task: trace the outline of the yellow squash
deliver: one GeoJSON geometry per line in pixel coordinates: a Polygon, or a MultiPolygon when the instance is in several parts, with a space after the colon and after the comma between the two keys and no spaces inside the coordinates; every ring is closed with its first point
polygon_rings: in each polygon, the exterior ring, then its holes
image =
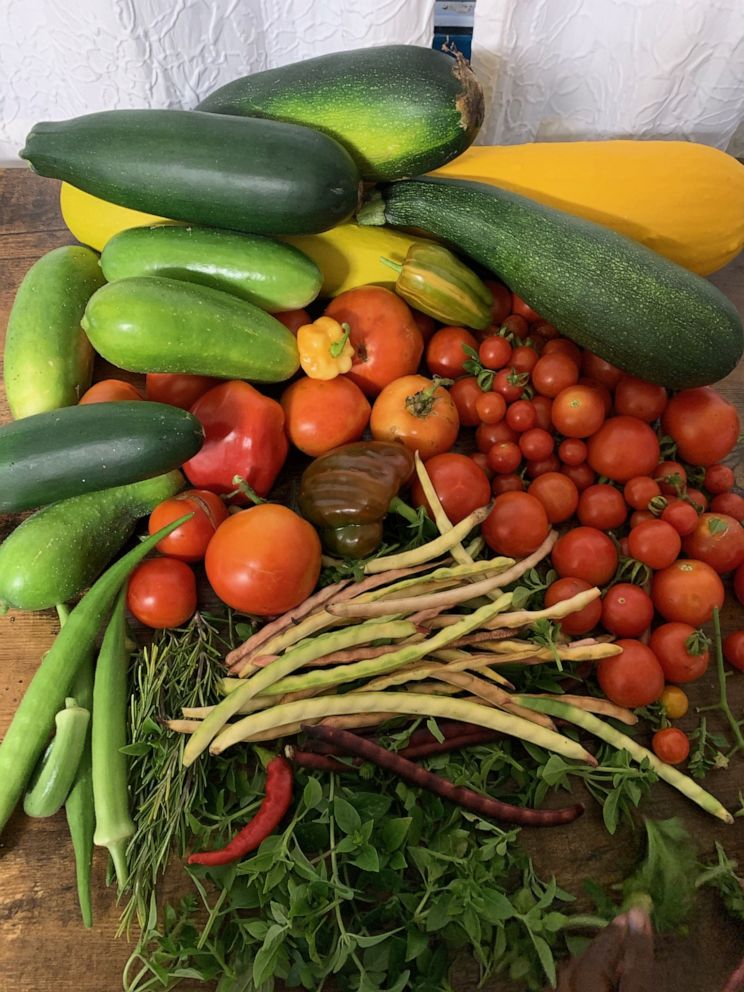
{"type": "Polygon", "coordinates": [[[644,244],[681,265],[703,275],[716,271],[737,255],[744,245],[744,168],[733,156],[704,145],[679,141],[616,141],[540,143],[507,147],[497,146],[473,147],[432,174],[452,179],[466,179],[496,185],[613,229],[644,244]]]}

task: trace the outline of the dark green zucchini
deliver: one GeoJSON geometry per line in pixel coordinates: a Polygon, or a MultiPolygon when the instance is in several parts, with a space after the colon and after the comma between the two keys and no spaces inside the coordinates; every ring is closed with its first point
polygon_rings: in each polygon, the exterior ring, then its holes
{"type": "Polygon", "coordinates": [[[728,374],[741,358],[744,342],[741,320],[731,302],[712,284],[641,245],[603,227],[489,185],[463,181],[424,179],[385,186],[381,199],[372,200],[360,212],[359,222],[418,228],[446,241],[496,275],[560,332],[624,370],[652,382],[676,389],[713,383],[728,374]]]}
{"type": "Polygon", "coordinates": [[[15,512],[152,477],[176,468],[195,454],[203,444],[203,431],[197,419],[186,411],[168,405],[143,401],[133,401],[75,406],[27,417],[0,428],[0,512],[15,512]]]}
{"type": "Polygon", "coordinates": [[[39,175],[62,179],[104,200],[169,218],[259,234],[292,234],[315,233],[328,229],[349,216],[357,203],[359,175],[350,155],[327,135],[292,124],[187,111],[157,110],[112,110],[58,122],[42,122],[32,128],[21,154],[39,175]]]}
{"type": "Polygon", "coordinates": [[[124,279],[105,285],[92,296],[86,309],[82,324],[95,350],[119,368],[140,372],[180,373],[246,379],[257,382],[278,382],[290,378],[299,368],[299,355],[295,336],[275,318],[244,300],[222,291],[174,279],[144,276],[124,279]]]}
{"type": "Polygon", "coordinates": [[[198,105],[200,110],[221,114],[261,117],[310,126],[335,138],[352,154],[365,181],[390,180],[431,171],[456,157],[471,145],[483,122],[484,104],[482,89],[466,60],[423,47],[404,45],[390,45],[335,53],[243,77],[216,90],[198,105]]]}

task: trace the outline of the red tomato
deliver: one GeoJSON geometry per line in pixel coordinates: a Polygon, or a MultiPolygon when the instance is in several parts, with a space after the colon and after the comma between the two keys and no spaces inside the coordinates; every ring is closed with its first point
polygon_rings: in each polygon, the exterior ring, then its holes
{"type": "Polygon", "coordinates": [[[163,554],[184,561],[199,561],[204,557],[208,544],[217,528],[228,515],[227,507],[217,494],[204,490],[192,489],[183,492],[159,504],[152,512],[149,518],[148,529],[151,535],[187,513],[193,513],[192,517],[159,542],[156,548],[163,554]]]}
{"type": "Polygon", "coordinates": [[[503,368],[496,373],[493,380],[492,389],[502,395],[507,403],[511,403],[520,398],[526,386],[529,376],[525,373],[521,373],[512,368],[503,368]]]}
{"type": "Polygon", "coordinates": [[[567,477],[558,471],[551,471],[541,474],[532,481],[528,489],[529,493],[534,496],[542,503],[551,524],[562,523],[571,517],[576,510],[579,500],[579,494],[575,484],[567,477]]]}
{"type": "Polygon", "coordinates": [[[217,596],[228,605],[242,612],[262,616],[274,616],[293,608],[308,597],[317,583],[321,562],[321,545],[314,527],[291,510],[279,504],[263,503],[230,516],[218,528],[208,547],[205,562],[207,577],[217,596]]]}
{"type": "Polygon", "coordinates": [[[650,596],[638,586],[630,583],[620,583],[610,587],[602,600],[602,623],[606,630],[618,637],[627,638],[637,638],[647,630],[651,623],[654,613],[654,607],[650,596]]]}
{"type": "Polygon", "coordinates": [[[655,519],[642,522],[632,529],[629,535],[629,548],[631,556],[654,570],[664,569],[670,566],[677,558],[681,550],[682,543],[679,533],[668,523],[659,519],[655,519]]]}
{"type": "Polygon", "coordinates": [[[511,354],[510,363],[518,372],[531,373],[535,366],[539,358],[537,351],[532,347],[528,345],[522,345],[514,348],[511,354]]]}
{"type": "Polygon", "coordinates": [[[547,341],[559,336],[555,326],[543,320],[539,320],[531,327],[531,333],[534,335],[539,335],[547,341]]]}
{"type": "Polygon", "coordinates": [[[552,432],[553,428],[552,423],[552,405],[553,401],[549,398],[541,395],[535,395],[531,401],[536,413],[536,426],[545,431],[552,432]]]}
{"type": "Polygon", "coordinates": [[[614,390],[624,374],[620,369],[591,352],[585,349],[583,356],[582,371],[584,375],[601,383],[610,390],[614,390]]]}
{"type": "Polygon", "coordinates": [[[415,322],[421,333],[424,343],[428,342],[434,334],[437,325],[434,318],[415,309],[411,308],[412,315],[415,322]]]}
{"type": "Polygon", "coordinates": [[[682,537],[689,534],[697,527],[698,514],[695,508],[690,503],[685,500],[676,498],[669,498],[667,505],[661,513],[661,519],[671,525],[682,537]]]}
{"type": "Polygon", "coordinates": [[[487,456],[489,466],[496,474],[512,474],[521,462],[522,458],[521,452],[518,446],[512,442],[498,442],[489,449],[487,456]]]}
{"type": "Polygon", "coordinates": [[[511,292],[504,284],[496,280],[486,280],[485,284],[489,289],[493,296],[493,304],[491,310],[491,319],[493,324],[499,326],[503,321],[511,312],[512,301],[511,292]]]}
{"type": "Polygon", "coordinates": [[[647,705],[657,700],[664,689],[664,676],[660,664],[649,647],[634,639],[622,639],[615,642],[623,649],[621,654],[602,659],[597,666],[597,674],[600,687],[609,700],[618,705],[630,708],[634,708],[647,705]]]}
{"type": "Polygon", "coordinates": [[[597,432],[589,438],[587,443],[588,451],[587,459],[590,465],[597,473],[617,482],[626,482],[635,476],[650,475],[659,462],[659,442],[655,433],[648,424],[635,418],[624,416],[618,416],[607,419],[597,432]]]}
{"type": "Polygon", "coordinates": [[[652,738],[652,749],[659,760],[671,765],[676,765],[685,761],[689,755],[690,747],[690,741],[684,732],[678,728],[672,727],[667,727],[656,732],[652,738]]]}
{"type": "Polygon", "coordinates": [[[489,547],[498,554],[518,559],[526,557],[541,545],[549,533],[550,526],[545,510],[539,500],[526,492],[507,492],[496,497],[492,511],[482,525],[482,534],[489,547]]]}
{"type": "Polygon", "coordinates": [[[144,399],[141,393],[132,383],[115,379],[106,379],[98,382],[91,386],[79,399],[79,405],[126,401],[139,401],[144,399]]]}
{"type": "Polygon", "coordinates": [[[517,442],[519,436],[503,420],[495,424],[481,424],[476,431],[475,437],[477,449],[486,455],[494,444],[504,441],[517,442]]]}
{"type": "Polygon", "coordinates": [[[460,424],[467,427],[476,427],[480,422],[480,418],[476,408],[477,399],[484,394],[480,387],[475,376],[467,376],[457,380],[450,388],[450,396],[457,408],[460,424]]]}
{"type": "Polygon", "coordinates": [[[347,322],[351,328],[350,339],[355,351],[351,372],[346,375],[368,396],[375,396],[387,385],[400,377],[416,373],[423,353],[423,338],[410,309],[404,301],[394,293],[382,286],[366,285],[342,293],[330,302],[324,313],[341,323],[347,322]]]}
{"type": "Polygon", "coordinates": [[[550,456],[553,451],[554,445],[554,438],[546,431],[540,428],[533,428],[522,433],[519,437],[519,446],[525,458],[532,461],[538,461],[546,459],[550,456]]]}
{"type": "Polygon", "coordinates": [[[555,454],[550,454],[547,458],[536,460],[528,460],[526,464],[526,474],[529,478],[534,480],[544,474],[558,472],[560,468],[560,462],[555,454]]]}
{"type": "Polygon", "coordinates": [[[290,442],[307,456],[316,457],[337,446],[358,440],[362,435],[369,421],[371,409],[369,402],[359,387],[342,374],[333,379],[321,380],[305,377],[298,379],[286,388],[281,397],[281,403],[285,416],[285,429],[290,442]]]}
{"type": "Polygon", "coordinates": [[[712,494],[717,494],[729,492],[733,487],[735,480],[734,473],[732,469],[725,465],[719,463],[709,466],[706,470],[704,480],[704,485],[708,492],[712,494]]]}
{"type": "Polygon", "coordinates": [[[305,326],[313,322],[309,314],[305,309],[295,309],[286,311],[272,313],[272,316],[289,329],[295,336],[300,327],[305,326]]]}
{"type": "Polygon", "coordinates": [[[478,348],[478,355],[481,363],[486,369],[498,370],[508,365],[512,356],[512,346],[506,338],[498,334],[492,334],[484,338],[478,348]]]}
{"type": "Polygon", "coordinates": [[[662,415],[667,403],[667,390],[662,386],[653,384],[629,375],[624,375],[620,380],[615,389],[614,403],[617,414],[635,417],[648,423],[652,422],[662,415]]]}
{"type": "Polygon", "coordinates": [[[724,514],[704,513],[698,518],[694,530],[684,538],[684,551],[688,556],[705,562],[721,575],[737,568],[744,560],[744,531],[738,521],[724,514]]]}
{"type": "Polygon", "coordinates": [[[705,673],[709,664],[709,652],[701,631],[689,624],[680,622],[671,622],[660,625],[652,632],[649,645],[656,655],[661,665],[666,679],[674,683],[685,683],[695,681],[705,673]]]}
{"type": "Polygon", "coordinates": [[[645,510],[637,510],[632,513],[629,520],[629,526],[631,530],[643,523],[656,520],[656,516],[651,511],[645,510]]]}
{"type": "Polygon", "coordinates": [[[529,324],[539,320],[539,316],[534,309],[515,293],[512,293],[512,313],[522,316],[529,324]]]}
{"type": "Polygon", "coordinates": [[[744,671],[744,630],[738,630],[727,635],[723,642],[723,651],[725,659],[734,667],[740,671],[744,671]]]}
{"type": "Polygon", "coordinates": [[[562,463],[571,466],[577,466],[581,464],[586,460],[587,450],[586,444],[580,439],[568,438],[562,441],[558,449],[558,454],[562,463]]]}
{"type": "Polygon", "coordinates": [[[646,510],[651,500],[659,496],[661,492],[659,485],[654,479],[649,476],[637,476],[628,480],[625,484],[623,491],[624,498],[628,505],[634,509],[639,510],[646,510]]]}
{"type": "Polygon", "coordinates": [[[537,414],[533,404],[526,400],[518,400],[509,406],[506,412],[506,422],[513,429],[519,433],[521,433],[532,428],[536,425],[537,414]]]}
{"type": "Polygon", "coordinates": [[[465,363],[471,360],[471,356],[463,349],[467,347],[478,353],[478,342],[472,333],[463,327],[445,326],[436,331],[426,346],[425,359],[431,374],[447,378],[455,378],[466,374],[465,363]]]}
{"type": "Polygon", "coordinates": [[[412,451],[418,451],[423,461],[437,454],[449,451],[457,437],[459,429],[459,420],[456,407],[445,388],[422,376],[410,375],[395,380],[385,387],[374,402],[370,420],[370,430],[374,439],[385,441],[400,441],[412,451]]]}
{"type": "Polygon", "coordinates": [[[653,473],[654,478],[658,483],[662,494],[667,495],[679,496],[684,493],[687,483],[687,475],[684,466],[675,461],[666,460],[659,463],[653,473]]]}
{"type": "Polygon", "coordinates": [[[127,590],[127,606],[131,614],[144,625],[156,629],[178,627],[187,621],[195,612],[197,605],[196,583],[194,573],[184,562],[171,558],[153,558],[145,561],[135,568],[129,579],[127,590]]]}
{"type": "Polygon", "coordinates": [[[578,517],[581,524],[603,530],[609,530],[619,527],[625,522],[627,515],[626,503],[620,491],[608,484],[595,484],[584,489],[581,494],[578,505],[578,517]]]}
{"type": "Polygon", "coordinates": [[[738,567],[734,576],[734,590],[736,597],[740,603],[744,604],[744,564],[738,567]]]}
{"type": "Polygon", "coordinates": [[[744,498],[737,493],[729,492],[716,495],[710,503],[710,510],[716,513],[722,513],[732,517],[740,523],[744,522],[744,498]]]}
{"type": "MultiPolygon", "coordinates": [[[[487,504],[490,498],[490,485],[487,476],[469,456],[455,453],[438,454],[427,461],[426,469],[446,515],[452,524],[457,524],[474,510],[487,504]]],[[[411,490],[411,497],[415,506],[425,506],[429,509],[419,479],[415,478],[411,490]]]]}
{"type": "Polygon", "coordinates": [[[721,396],[712,388],[707,386],[681,391],[670,399],[662,418],[662,428],[677,444],[678,455],[684,460],[694,465],[708,466],[723,460],[735,446],[740,432],[739,417],[735,407],[721,396]]]}
{"type": "Polygon", "coordinates": [[[551,413],[553,425],[558,432],[570,438],[583,438],[594,434],[601,426],[605,418],[604,404],[598,392],[594,388],[577,384],[561,390],[554,399],[551,413]]]}
{"type": "Polygon", "coordinates": [[[581,578],[593,585],[602,586],[610,581],[617,569],[617,551],[611,539],[601,531],[591,527],[581,526],[567,532],[560,537],[553,548],[551,555],[553,566],[561,577],[571,576],[581,578]]]}
{"type": "Polygon", "coordinates": [[[529,332],[529,327],[527,321],[520,314],[510,313],[504,320],[501,325],[500,330],[510,334],[517,338],[522,339],[526,338],[529,332]]]}
{"type": "Polygon", "coordinates": [[[199,398],[212,388],[220,384],[223,380],[207,376],[179,374],[175,373],[148,373],[146,377],[146,398],[151,401],[164,403],[189,410],[199,398]]]}
{"type": "Polygon", "coordinates": [[[688,486],[684,495],[685,499],[695,506],[698,512],[701,513],[705,511],[708,507],[708,501],[706,496],[701,492],[688,486]]]}
{"type": "Polygon", "coordinates": [[[610,390],[603,384],[595,380],[585,376],[581,376],[578,381],[578,384],[584,386],[594,389],[598,394],[603,403],[605,418],[610,414],[613,404],[613,399],[610,390]]]}
{"type": "MultiPolygon", "coordinates": [[[[561,629],[566,635],[575,636],[585,634],[598,625],[602,609],[601,600],[597,598],[579,610],[563,618],[560,622],[561,629]]],[[[554,581],[547,589],[545,595],[545,606],[549,607],[573,597],[592,588],[590,584],[582,579],[571,577],[566,577],[554,581]]]]}
{"type": "Polygon", "coordinates": [[[482,392],[476,401],[476,411],[479,418],[480,422],[487,424],[495,424],[503,420],[507,410],[507,405],[503,396],[499,393],[491,392],[482,392]]]}
{"type": "Polygon", "coordinates": [[[545,345],[542,352],[543,355],[558,353],[568,356],[580,370],[582,359],[582,353],[580,348],[573,342],[566,338],[557,337],[548,341],[545,345]]]}
{"type": "Polygon", "coordinates": [[[496,496],[506,492],[520,492],[524,490],[524,483],[522,479],[519,475],[512,473],[513,474],[496,475],[493,479],[491,485],[492,494],[496,496]]]}
{"type": "Polygon", "coordinates": [[[708,564],[691,558],[690,560],[678,560],[665,569],[656,573],[653,578],[652,595],[656,609],[666,620],[687,623],[697,626],[710,620],[714,607],[722,607],[725,598],[724,587],[718,574],[708,564]]]}
{"type": "Polygon", "coordinates": [[[532,382],[535,389],[538,393],[553,398],[557,396],[561,391],[578,383],[579,371],[574,361],[565,354],[557,353],[542,356],[538,361],[532,371],[532,382]]]}
{"type": "Polygon", "coordinates": [[[467,456],[482,470],[489,480],[493,475],[488,465],[487,456],[481,452],[473,452],[467,456]]]}
{"type": "Polygon", "coordinates": [[[596,475],[587,462],[576,465],[565,465],[561,468],[561,472],[573,481],[579,491],[582,491],[593,484],[596,479],[596,475]]]}

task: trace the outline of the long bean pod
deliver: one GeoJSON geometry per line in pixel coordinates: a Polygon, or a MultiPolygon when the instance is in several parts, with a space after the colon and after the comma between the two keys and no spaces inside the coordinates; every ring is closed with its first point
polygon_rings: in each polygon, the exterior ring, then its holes
{"type": "MultiPolygon", "coordinates": [[[[453,529],[453,525],[447,516],[439,497],[418,451],[415,451],[415,470],[425,498],[440,534],[447,534],[453,529]]],[[[472,559],[460,541],[451,548],[452,558],[460,564],[465,565],[471,563],[472,559]]]]}

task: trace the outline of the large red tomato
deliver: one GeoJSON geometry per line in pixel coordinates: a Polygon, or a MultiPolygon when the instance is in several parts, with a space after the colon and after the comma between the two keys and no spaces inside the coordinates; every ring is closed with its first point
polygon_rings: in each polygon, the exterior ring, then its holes
{"type": "Polygon", "coordinates": [[[455,441],[459,430],[459,419],[456,406],[445,388],[420,375],[409,375],[397,379],[386,386],[374,402],[370,420],[370,430],[375,440],[390,441],[400,441],[413,451],[418,451],[423,460],[450,450],[455,441]]]}
{"type": "Polygon", "coordinates": [[[664,688],[664,674],[657,658],[647,646],[635,639],[621,639],[615,643],[623,649],[621,654],[601,660],[597,666],[597,675],[600,686],[608,699],[620,706],[632,708],[648,705],[658,699],[664,688]]]}
{"type": "Polygon", "coordinates": [[[739,416],[734,406],[726,400],[711,387],[701,387],[682,391],[670,399],[662,417],[662,430],[676,441],[679,457],[694,465],[708,466],[720,461],[732,450],[736,443],[740,432],[739,416]]]}
{"type": "Polygon", "coordinates": [[[370,404],[358,386],[344,375],[328,380],[322,380],[305,377],[299,379],[287,387],[281,397],[281,405],[285,414],[285,429],[292,444],[309,457],[317,457],[333,448],[360,439],[367,425],[370,415],[370,404]]]}
{"type": "Polygon", "coordinates": [[[203,395],[209,390],[220,383],[220,379],[206,376],[171,373],[148,373],[146,377],[146,398],[152,401],[164,403],[188,410],[203,395]]]}
{"type": "Polygon", "coordinates": [[[698,519],[694,530],[684,538],[683,546],[685,553],[691,557],[705,562],[721,575],[737,568],[744,560],[744,530],[739,522],[732,517],[719,513],[703,513],[698,519]]]}
{"type": "Polygon", "coordinates": [[[656,609],[666,620],[686,623],[696,627],[710,620],[714,607],[722,607],[725,595],[723,584],[718,574],[707,564],[698,560],[690,559],[676,561],[666,569],[655,573],[652,588],[652,596],[656,609]]]}
{"type": "Polygon", "coordinates": [[[518,559],[524,558],[539,547],[548,535],[550,528],[550,524],[544,507],[536,497],[524,492],[511,491],[503,493],[496,498],[491,512],[482,525],[482,534],[490,548],[498,554],[518,559]]]}
{"type": "Polygon", "coordinates": [[[151,535],[188,513],[193,513],[192,517],[158,542],[157,548],[162,554],[188,562],[201,560],[206,552],[207,547],[218,526],[227,518],[228,512],[224,502],[217,494],[207,490],[190,489],[162,502],[152,511],[148,523],[148,530],[151,535]]]}
{"type": "MultiPolygon", "coordinates": [[[[476,509],[487,504],[490,498],[490,483],[485,473],[472,458],[466,455],[454,453],[443,453],[430,458],[426,464],[426,470],[447,517],[455,525],[476,509]]],[[[411,490],[411,497],[415,506],[428,506],[421,484],[416,477],[411,490]]]]}
{"type": "Polygon", "coordinates": [[[609,419],[587,440],[587,461],[595,472],[617,482],[626,482],[636,476],[651,476],[659,461],[660,451],[658,437],[648,424],[634,417],[618,416],[609,419]]]}
{"type": "Polygon", "coordinates": [[[568,531],[560,537],[554,546],[551,555],[553,565],[560,577],[574,577],[583,579],[592,585],[601,586],[609,582],[617,567],[617,551],[611,539],[601,531],[592,527],[580,526],[568,531]]]}
{"type": "Polygon", "coordinates": [[[134,617],[146,626],[157,629],[177,627],[186,622],[195,612],[197,605],[197,593],[194,573],[184,562],[171,558],[153,558],[142,562],[130,575],[127,590],[127,607],[134,617]]]}

